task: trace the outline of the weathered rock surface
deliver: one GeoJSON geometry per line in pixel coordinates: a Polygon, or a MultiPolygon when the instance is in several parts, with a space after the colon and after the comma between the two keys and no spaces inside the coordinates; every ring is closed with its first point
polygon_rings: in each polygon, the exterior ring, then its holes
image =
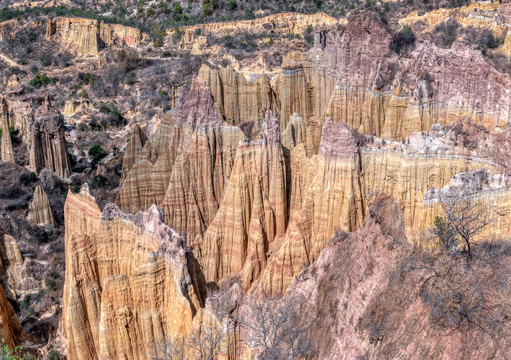
{"type": "Polygon", "coordinates": [[[511,85],[508,76],[500,73],[484,60],[480,52],[460,43],[455,43],[451,49],[441,49],[426,40],[418,41],[414,49],[406,60],[399,57],[388,48],[392,41],[392,36],[388,29],[371,13],[362,13],[349,22],[345,29],[339,33],[332,32],[327,35],[324,61],[329,73],[336,77],[336,85],[327,114],[335,121],[343,120],[351,127],[367,134],[373,133],[387,139],[401,139],[417,131],[428,131],[433,123],[449,125],[464,117],[469,117],[476,123],[484,126],[492,131],[508,128],[510,103],[506,93],[511,85]],[[401,68],[407,71],[395,71],[401,68]]]}
{"type": "MultiPolygon", "coordinates": [[[[192,48],[196,40],[202,36],[213,35],[222,37],[228,35],[235,36],[241,32],[246,31],[253,34],[258,34],[272,32],[280,32],[284,34],[302,34],[310,26],[316,27],[329,26],[333,26],[339,23],[339,20],[327,15],[323,13],[318,13],[309,15],[296,13],[282,13],[267,16],[259,19],[230,22],[204,24],[188,26],[183,28],[184,33],[179,45],[181,49],[192,48]],[[201,29],[201,35],[196,35],[196,29],[201,29]]],[[[167,31],[167,36],[171,37],[175,30],[171,29],[167,31]]]]}
{"type": "MultiPolygon", "coordinates": [[[[68,177],[71,173],[71,166],[66,144],[64,122],[63,116],[54,106],[49,97],[43,97],[29,98],[22,101],[11,100],[6,98],[2,98],[2,116],[0,116],[0,124],[3,134],[10,135],[10,128],[19,133],[19,139],[26,147],[28,151],[26,158],[28,158],[28,168],[38,174],[44,168],[56,173],[61,177],[68,177]]],[[[12,148],[12,140],[10,136],[2,136],[2,156],[12,162],[16,162],[12,148]]]]}
{"type": "Polygon", "coordinates": [[[34,115],[33,122],[29,127],[29,139],[28,143],[29,149],[30,168],[38,174],[44,168],[48,169],[63,178],[67,178],[71,173],[71,166],[65,140],[63,117],[61,113],[53,107],[49,101],[45,101],[38,109],[34,115]]]}
{"type": "Polygon", "coordinates": [[[10,132],[10,126],[12,126],[10,120],[10,115],[7,104],[6,100],[2,98],[0,108],[0,128],[2,132],[0,141],[1,141],[0,153],[2,161],[9,162],[15,162],[11,137],[10,132]]]}
{"type": "Polygon", "coordinates": [[[292,183],[291,189],[299,189],[302,193],[299,200],[295,200],[295,210],[290,217],[289,226],[280,247],[274,249],[268,265],[261,278],[262,285],[271,293],[278,293],[283,292],[304,265],[313,261],[318,257],[327,240],[334,234],[336,229],[354,230],[360,226],[364,215],[364,204],[359,151],[355,137],[351,130],[342,122],[335,123],[328,119],[324,126],[319,154],[311,159],[310,163],[313,167],[313,176],[308,184],[304,186],[301,180],[296,174],[293,179],[297,183],[292,183]]]}
{"type": "MultiPolygon", "coordinates": [[[[6,298],[3,288],[0,287],[0,338],[5,340],[8,345],[11,346],[18,345],[27,336],[15,313],[12,306],[6,298]]],[[[12,273],[17,266],[21,266],[23,263],[23,258],[18,247],[16,240],[6,234],[0,228],[0,274],[6,277],[9,283],[13,277],[12,273]]]]}
{"type": "Polygon", "coordinates": [[[149,36],[137,29],[116,24],[106,24],[101,21],[91,19],[75,18],[59,18],[49,19],[47,23],[46,36],[47,41],[57,40],[76,51],[79,57],[93,56],[97,56],[102,48],[108,45],[116,44],[120,45],[125,44],[129,46],[135,46],[149,36]]]}
{"type": "MultiPolygon", "coordinates": [[[[175,115],[165,118],[162,122],[155,136],[140,149],[134,164],[122,186],[117,201],[120,208],[132,213],[154,204],[161,206],[167,223],[185,236],[189,242],[198,241],[214,217],[223,196],[226,183],[230,175],[239,141],[243,139],[243,133],[238,127],[230,126],[219,118],[210,92],[204,83],[198,81],[193,83],[190,91],[182,94],[176,107],[175,115]]],[[[129,150],[129,155],[135,151],[129,150]]]]}
{"type": "Polygon", "coordinates": [[[213,98],[226,122],[231,125],[239,125],[245,122],[263,122],[266,109],[270,104],[274,110],[275,106],[274,95],[271,88],[269,78],[265,75],[257,76],[249,80],[241,73],[235,71],[230,66],[217,70],[212,69],[205,64],[203,64],[198,74],[198,78],[205,82],[211,90],[213,98]]]}
{"type": "Polygon", "coordinates": [[[287,227],[287,189],[286,170],[282,147],[280,141],[280,131],[278,121],[269,109],[266,114],[265,131],[260,140],[240,143],[223,200],[215,217],[208,229],[200,246],[201,260],[207,280],[216,282],[234,273],[241,272],[243,285],[247,287],[257,280],[266,263],[268,249],[274,241],[284,235],[287,227]]]}
{"type": "Polygon", "coordinates": [[[284,299],[291,307],[296,300],[305,303],[300,314],[312,320],[310,339],[315,343],[316,359],[340,359],[364,357],[370,359],[393,358],[418,358],[425,356],[441,359],[487,356],[505,357],[509,349],[509,342],[499,340],[511,330],[508,319],[495,314],[502,304],[495,300],[509,289],[506,284],[495,290],[494,282],[509,271],[508,252],[494,253],[483,247],[477,249],[478,255],[485,259],[492,253],[494,266],[488,267],[487,260],[476,261],[467,266],[456,263],[456,259],[444,253],[430,252],[418,249],[413,250],[406,240],[404,222],[397,205],[390,197],[380,195],[375,200],[364,221],[362,228],[354,233],[339,233],[330,240],[318,259],[313,265],[303,271],[284,299]],[[467,305],[471,308],[471,315],[460,317],[458,311],[467,305]],[[476,324],[470,323],[476,319],[482,319],[476,324]],[[337,313],[335,317],[327,316],[332,312],[337,313]],[[485,327],[492,322],[496,327],[485,327]]]}
{"type": "Polygon", "coordinates": [[[56,225],[50,203],[47,195],[43,188],[38,184],[34,192],[33,200],[29,207],[28,220],[34,222],[38,224],[45,224],[52,225],[54,228],[56,225]]]}
{"type": "Polygon", "coordinates": [[[64,333],[68,342],[70,359],[145,359],[154,343],[178,334],[185,335],[198,308],[203,306],[205,283],[197,276],[192,256],[185,249],[185,242],[182,237],[163,223],[161,214],[154,206],[146,211],[131,215],[124,214],[114,205],[108,205],[101,214],[95,201],[85,188],[78,194],[68,193],[65,210],[66,234],[66,280],[64,290],[63,319],[64,333]]]}

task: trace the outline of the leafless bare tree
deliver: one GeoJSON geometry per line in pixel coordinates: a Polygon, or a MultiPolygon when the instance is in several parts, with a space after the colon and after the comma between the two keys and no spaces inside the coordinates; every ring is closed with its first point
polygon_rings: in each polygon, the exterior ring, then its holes
{"type": "Polygon", "coordinates": [[[477,235],[487,226],[493,221],[493,212],[483,200],[464,195],[459,192],[455,192],[447,195],[443,194],[439,196],[439,201],[444,212],[444,218],[437,218],[435,222],[435,227],[436,235],[440,237],[443,241],[453,242],[462,241],[466,247],[468,256],[472,257],[471,245],[473,244],[477,235]]]}
{"type": "Polygon", "coordinates": [[[214,360],[219,358],[220,356],[228,354],[230,348],[228,333],[220,326],[202,326],[199,330],[193,331],[187,339],[186,344],[192,356],[188,359],[203,360],[214,360]]]}
{"type": "Polygon", "coordinates": [[[160,342],[155,344],[150,351],[149,360],[186,360],[189,352],[185,339],[179,336],[175,336],[164,340],[160,342]]]}
{"type": "Polygon", "coordinates": [[[245,315],[242,324],[248,331],[248,335],[251,346],[260,350],[259,359],[271,359],[275,360],[290,359],[290,360],[307,358],[312,355],[312,346],[309,336],[309,330],[310,326],[305,322],[306,316],[301,316],[305,302],[304,298],[296,299],[291,302],[284,299],[277,299],[265,296],[255,301],[250,309],[250,314],[245,315]]]}
{"type": "Polygon", "coordinates": [[[201,328],[193,331],[186,338],[178,336],[167,338],[153,346],[150,351],[149,360],[213,360],[218,359],[224,355],[228,355],[229,349],[229,337],[227,332],[220,326],[201,326],[201,328]]]}

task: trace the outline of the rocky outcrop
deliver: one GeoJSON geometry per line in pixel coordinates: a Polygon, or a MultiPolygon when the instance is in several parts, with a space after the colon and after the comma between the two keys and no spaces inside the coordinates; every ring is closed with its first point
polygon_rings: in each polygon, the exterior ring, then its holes
{"type": "Polygon", "coordinates": [[[67,178],[71,173],[71,167],[65,139],[63,117],[61,113],[53,107],[49,101],[45,101],[37,110],[34,115],[33,122],[29,128],[29,139],[28,143],[30,168],[38,174],[44,168],[48,169],[63,178],[67,178]]]}
{"type": "Polygon", "coordinates": [[[1,99],[2,102],[0,106],[0,118],[1,142],[0,153],[2,161],[6,162],[10,162],[14,163],[15,161],[11,136],[10,128],[11,124],[10,119],[10,114],[8,110],[8,106],[5,99],[1,99]]]}
{"type": "Polygon", "coordinates": [[[218,70],[211,69],[204,63],[199,71],[198,78],[205,82],[211,90],[214,100],[218,107],[220,113],[228,124],[233,125],[239,125],[245,122],[263,122],[266,109],[268,105],[272,105],[272,109],[276,109],[274,95],[271,88],[269,78],[264,74],[253,77],[249,80],[243,74],[236,71],[229,66],[218,70]]]}
{"type": "Polygon", "coordinates": [[[78,112],[81,111],[90,107],[90,104],[88,100],[80,100],[76,101],[66,101],[62,113],[64,115],[73,115],[78,112]]]}
{"type": "Polygon", "coordinates": [[[65,279],[62,322],[69,349],[68,355],[69,359],[145,359],[153,345],[176,335],[186,335],[196,311],[203,305],[205,284],[197,273],[192,256],[185,248],[185,242],[181,236],[163,223],[161,213],[154,207],[134,215],[123,214],[115,205],[109,204],[102,213],[85,186],[79,194],[69,193],[65,207],[66,278],[65,279]]]}
{"type": "Polygon", "coordinates": [[[278,121],[269,109],[266,114],[265,131],[260,140],[240,142],[229,181],[226,187],[224,198],[216,215],[208,229],[200,246],[201,260],[207,280],[216,282],[232,274],[241,272],[242,283],[246,288],[258,279],[266,264],[268,249],[276,239],[284,236],[287,226],[287,187],[286,170],[282,147],[280,141],[280,131],[278,121]]]}
{"type": "Polygon", "coordinates": [[[29,209],[28,220],[38,224],[45,224],[52,225],[54,228],[56,225],[50,203],[47,195],[43,188],[39,184],[35,189],[32,203],[30,204],[29,209]]]}
{"type": "Polygon", "coordinates": [[[142,154],[142,150],[147,140],[147,138],[145,134],[139,126],[136,124],[128,143],[123,157],[122,170],[122,178],[125,179],[133,166],[137,158],[139,158],[142,154]]]}
{"type": "MultiPolygon", "coordinates": [[[[359,150],[355,137],[351,130],[342,122],[335,123],[328,119],[323,128],[320,152],[307,163],[312,166],[312,175],[305,184],[298,174],[293,175],[292,189],[297,189],[300,193],[294,201],[293,210],[289,222],[289,226],[280,247],[271,249],[272,254],[267,267],[261,277],[261,283],[270,293],[279,293],[283,292],[303,266],[315,260],[325,245],[328,239],[335,233],[336,229],[355,230],[360,226],[364,215],[365,208],[363,193],[359,150]]],[[[296,151],[304,151],[300,147],[296,151]]]]}
{"type": "MultiPolygon", "coordinates": [[[[3,288],[0,287],[0,338],[5,340],[6,343],[11,347],[18,344],[25,339],[26,334],[15,313],[12,306],[6,298],[3,288]]],[[[12,274],[16,267],[23,265],[23,258],[18,247],[16,240],[6,234],[0,228],[0,274],[6,278],[7,283],[10,283],[13,277],[12,274]]]]}
{"type": "MultiPolygon", "coordinates": [[[[188,26],[181,29],[184,33],[179,45],[180,49],[191,49],[197,39],[202,36],[211,35],[221,37],[228,35],[235,36],[241,32],[247,32],[253,34],[259,34],[273,32],[285,34],[303,34],[309,26],[318,27],[333,26],[339,23],[339,20],[323,13],[318,13],[309,15],[296,13],[279,13],[252,20],[245,20],[233,22],[215,23],[204,24],[188,26]],[[196,29],[200,29],[201,36],[196,35],[196,29]]],[[[175,32],[174,28],[167,31],[167,37],[171,37],[175,32]]]]}
{"type": "MultiPolygon", "coordinates": [[[[189,242],[195,242],[199,240],[214,217],[223,196],[226,183],[230,175],[238,143],[243,137],[243,133],[238,127],[230,126],[219,118],[210,92],[204,83],[198,81],[193,83],[190,91],[182,94],[176,107],[175,114],[164,118],[155,136],[140,149],[135,161],[122,186],[116,201],[120,208],[132,213],[154,204],[161,206],[167,223],[186,237],[189,242]]],[[[135,152],[129,149],[129,154],[135,152]]]]}
{"type": "Polygon", "coordinates": [[[48,19],[46,31],[46,41],[56,40],[76,51],[79,57],[93,56],[97,56],[102,48],[109,45],[116,44],[120,45],[125,44],[129,46],[136,46],[143,40],[149,37],[137,29],[121,25],[113,24],[106,24],[102,21],[90,19],[76,18],[64,18],[59,17],[52,19],[48,19]]]}
{"type": "Polygon", "coordinates": [[[28,159],[28,163],[22,164],[26,166],[37,174],[44,168],[56,173],[61,177],[68,177],[71,173],[71,166],[66,144],[64,121],[62,114],[54,107],[49,96],[24,99],[20,101],[2,98],[2,114],[0,118],[0,125],[2,133],[10,136],[2,136],[2,157],[9,159],[4,161],[15,161],[10,134],[11,127],[18,133],[18,142],[23,143],[16,145],[23,151],[28,150],[28,154],[22,154],[28,159]],[[26,145],[22,148],[18,145],[26,145]]]}
{"type": "Polygon", "coordinates": [[[335,74],[336,84],[326,115],[332,117],[333,121],[342,120],[351,127],[367,134],[373,133],[386,139],[401,139],[417,131],[428,131],[434,122],[449,126],[462,118],[467,117],[493,131],[506,128],[509,120],[510,106],[508,97],[504,95],[511,86],[509,77],[500,73],[484,60],[480,52],[460,43],[455,43],[451,49],[442,49],[426,40],[417,41],[405,64],[390,48],[393,41],[392,33],[371,13],[362,13],[351,20],[343,31],[328,33],[326,40],[324,63],[329,74],[335,74]],[[394,71],[405,67],[407,71],[394,71]]]}
{"type": "Polygon", "coordinates": [[[442,359],[484,357],[505,357],[509,350],[509,342],[498,340],[510,332],[509,318],[497,314],[502,305],[497,299],[510,289],[507,285],[495,287],[495,281],[509,272],[509,253],[502,250],[508,246],[499,243],[500,251],[489,250],[492,246],[484,245],[477,247],[478,259],[465,266],[459,265],[457,258],[444,252],[433,252],[411,247],[406,240],[403,217],[396,203],[388,196],[380,195],[375,200],[368,213],[360,230],[354,233],[340,232],[330,240],[318,259],[313,265],[303,270],[282,301],[285,309],[293,309],[300,303],[300,319],[306,320],[311,319],[308,339],[312,339],[315,351],[314,358],[323,359],[365,358],[370,359],[395,358],[418,358],[424,356],[442,359]],[[470,315],[458,315],[467,306],[471,307],[470,315]],[[493,266],[489,267],[486,259],[491,253],[493,266]],[[335,317],[326,316],[332,312],[337,313],[335,317]],[[480,319],[476,324],[471,322],[480,319]]]}

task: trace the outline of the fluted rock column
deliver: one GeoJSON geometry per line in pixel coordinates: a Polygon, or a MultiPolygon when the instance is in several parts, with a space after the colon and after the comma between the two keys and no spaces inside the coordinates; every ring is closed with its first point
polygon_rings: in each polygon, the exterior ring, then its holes
{"type": "Polygon", "coordinates": [[[2,99],[0,106],[0,128],[2,132],[1,139],[1,146],[0,150],[1,160],[5,162],[10,162],[14,163],[15,161],[13,150],[12,140],[10,134],[10,130],[9,113],[7,104],[5,99],[2,99]]]}
{"type": "Polygon", "coordinates": [[[268,248],[275,239],[284,236],[287,226],[287,187],[285,163],[281,144],[279,122],[268,109],[265,120],[265,132],[260,140],[240,142],[231,175],[228,182],[223,201],[213,221],[206,232],[203,242],[200,246],[201,260],[207,281],[218,281],[232,274],[242,271],[243,286],[248,288],[265,266],[268,248]]]}
{"type": "Polygon", "coordinates": [[[328,240],[339,230],[355,231],[360,225],[364,215],[364,205],[359,154],[357,143],[353,134],[347,125],[342,122],[334,122],[327,118],[323,128],[319,154],[311,159],[309,163],[313,168],[313,177],[304,197],[300,208],[293,212],[282,244],[272,255],[260,281],[264,288],[271,293],[277,294],[284,292],[302,268],[316,259],[328,240]]]}
{"type": "Polygon", "coordinates": [[[46,193],[40,185],[38,185],[34,192],[33,200],[29,207],[30,210],[28,216],[28,220],[34,222],[38,224],[48,224],[54,227],[56,226],[50,203],[48,197],[46,193]]]}

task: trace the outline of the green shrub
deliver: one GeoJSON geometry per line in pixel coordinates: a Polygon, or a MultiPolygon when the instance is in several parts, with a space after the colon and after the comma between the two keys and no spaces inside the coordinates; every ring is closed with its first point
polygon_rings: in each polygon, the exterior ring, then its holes
{"type": "Polygon", "coordinates": [[[29,177],[29,181],[33,183],[37,181],[37,179],[38,179],[36,174],[34,173],[36,172],[30,172],[29,177]]]}
{"type": "Polygon", "coordinates": [[[72,193],[76,193],[75,194],[79,193],[81,188],[80,185],[74,185],[71,189],[72,193]]]}
{"type": "Polygon", "coordinates": [[[55,349],[51,349],[48,353],[45,358],[45,360],[60,360],[61,358],[59,354],[55,349]]]}
{"type": "Polygon", "coordinates": [[[95,158],[100,157],[102,157],[106,155],[106,151],[98,144],[95,144],[91,146],[88,151],[89,156],[91,156],[95,158]]]}
{"type": "Polygon", "coordinates": [[[125,79],[125,83],[129,85],[133,85],[136,81],[136,74],[135,72],[131,72],[127,74],[125,79]]]}
{"type": "Polygon", "coordinates": [[[171,57],[171,53],[169,51],[165,51],[162,53],[162,57],[166,58],[171,57]]]}
{"type": "Polygon", "coordinates": [[[255,15],[253,11],[251,9],[247,9],[245,12],[244,17],[244,19],[249,20],[255,19],[255,15]]]}
{"type": "Polygon", "coordinates": [[[183,30],[179,27],[175,27],[174,30],[174,32],[172,36],[172,40],[175,44],[176,43],[180,42],[184,34],[184,30],[183,30]]]}
{"type": "Polygon", "coordinates": [[[9,128],[9,132],[12,138],[13,137],[17,137],[19,134],[19,130],[14,127],[15,126],[10,126],[9,128]]]}
{"type": "Polygon", "coordinates": [[[159,95],[163,97],[164,96],[168,96],[168,92],[164,90],[160,90],[162,91],[159,91],[159,95]]]}
{"type": "Polygon", "coordinates": [[[51,83],[55,83],[55,80],[51,78],[49,78],[46,74],[42,73],[40,74],[36,74],[30,81],[30,85],[31,85],[38,88],[44,86],[45,86],[51,83]]]}
{"type": "Polygon", "coordinates": [[[201,34],[201,30],[202,29],[199,28],[195,29],[194,33],[196,36],[200,36],[201,34]]]}
{"type": "Polygon", "coordinates": [[[175,2],[173,6],[173,11],[172,9],[173,15],[173,17],[177,19],[180,18],[181,13],[182,15],[183,10],[179,2],[175,2]]]}
{"type": "Polygon", "coordinates": [[[312,44],[314,41],[313,29],[312,25],[310,25],[306,28],[305,32],[304,39],[307,43],[312,44]]]}
{"type": "Polygon", "coordinates": [[[236,10],[237,6],[237,1],[235,0],[229,0],[229,9],[232,11],[236,10]]]}
{"type": "Polygon", "coordinates": [[[57,291],[58,288],[55,281],[52,279],[47,279],[49,278],[45,279],[45,283],[46,287],[50,289],[52,291],[57,291]]]}
{"type": "Polygon", "coordinates": [[[4,360],[26,360],[26,356],[22,354],[23,350],[21,346],[16,346],[11,350],[7,344],[6,343],[4,339],[2,339],[1,342],[1,351],[0,358],[4,360]]]}

